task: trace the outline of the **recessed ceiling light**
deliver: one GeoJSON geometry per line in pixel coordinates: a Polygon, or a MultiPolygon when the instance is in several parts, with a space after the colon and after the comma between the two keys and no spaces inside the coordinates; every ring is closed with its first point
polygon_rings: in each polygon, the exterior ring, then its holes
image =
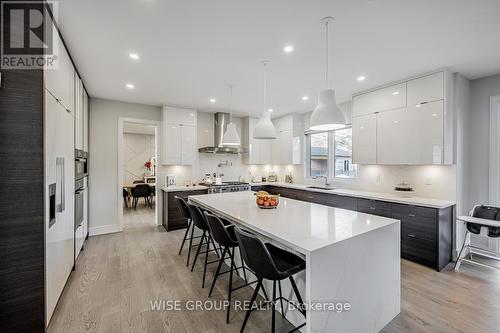
{"type": "Polygon", "coordinates": [[[134,89],[135,88],[134,84],[132,84],[128,83],[127,85],[126,83],[126,87],[129,89],[134,89]]]}
{"type": "Polygon", "coordinates": [[[395,95],[399,95],[399,91],[395,91],[391,94],[395,95]]]}
{"type": "Polygon", "coordinates": [[[216,101],[216,99],[215,98],[211,98],[209,101],[211,102],[209,103],[215,103],[216,101]]]}
{"type": "Polygon", "coordinates": [[[269,108],[268,110],[271,114],[274,110],[272,108],[269,108]]]}
{"type": "Polygon", "coordinates": [[[303,95],[302,100],[305,101],[309,100],[309,97],[308,96],[304,96],[303,95]]]}
{"type": "Polygon", "coordinates": [[[394,120],[395,125],[396,124],[400,122],[398,120],[394,120]]]}
{"type": "Polygon", "coordinates": [[[293,51],[294,49],[294,47],[290,45],[288,45],[284,47],[284,51],[285,53],[289,53],[293,51]]]}
{"type": "Polygon", "coordinates": [[[358,76],[357,81],[361,82],[365,80],[367,78],[364,76],[358,76]]]}
{"type": "Polygon", "coordinates": [[[138,60],[139,59],[139,55],[135,53],[129,53],[129,57],[134,60],[138,60]]]}
{"type": "Polygon", "coordinates": [[[437,117],[437,114],[435,113],[432,114],[433,117],[437,117]]]}
{"type": "Polygon", "coordinates": [[[416,107],[421,107],[421,104],[416,104],[416,107]]]}

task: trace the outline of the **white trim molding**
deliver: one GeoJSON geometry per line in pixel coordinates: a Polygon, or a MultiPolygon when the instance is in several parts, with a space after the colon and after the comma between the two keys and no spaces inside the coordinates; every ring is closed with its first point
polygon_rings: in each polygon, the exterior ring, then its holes
{"type": "MultiPolygon", "coordinates": [[[[500,206],[500,95],[490,97],[490,125],[489,134],[490,138],[489,147],[489,204],[496,206],[500,206]]],[[[488,241],[488,245],[489,249],[495,252],[500,252],[500,241],[489,238],[488,241]]]]}
{"type": "Polygon", "coordinates": [[[110,224],[112,225],[107,225],[96,227],[89,228],[89,236],[94,236],[106,234],[119,232],[122,231],[120,225],[114,224],[110,224]]]}
{"type": "MultiPolygon", "coordinates": [[[[125,117],[118,117],[118,136],[117,140],[118,144],[118,160],[117,164],[118,170],[117,174],[118,178],[117,196],[118,198],[118,230],[112,232],[121,231],[123,222],[123,198],[122,193],[123,189],[124,169],[124,163],[123,159],[124,155],[123,146],[123,131],[124,123],[134,123],[138,124],[151,125],[155,127],[155,152],[157,164],[161,161],[160,157],[161,134],[160,130],[161,126],[161,122],[159,121],[125,117]]],[[[161,225],[162,207],[161,206],[162,201],[160,181],[162,180],[161,168],[157,168],[156,178],[157,178],[155,191],[155,219],[157,226],[161,225]]]]}
{"type": "Polygon", "coordinates": [[[489,202],[493,205],[500,205],[500,95],[490,97],[490,129],[489,166],[489,202]]]}

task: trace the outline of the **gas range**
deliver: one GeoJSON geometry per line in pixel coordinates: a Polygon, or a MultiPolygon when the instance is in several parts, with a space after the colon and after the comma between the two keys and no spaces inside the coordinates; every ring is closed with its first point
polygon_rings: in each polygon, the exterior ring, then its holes
{"type": "Polygon", "coordinates": [[[209,194],[216,193],[235,192],[240,191],[249,191],[250,189],[250,185],[249,183],[239,182],[223,182],[222,184],[218,185],[213,184],[213,185],[208,186],[208,192],[209,194]]]}

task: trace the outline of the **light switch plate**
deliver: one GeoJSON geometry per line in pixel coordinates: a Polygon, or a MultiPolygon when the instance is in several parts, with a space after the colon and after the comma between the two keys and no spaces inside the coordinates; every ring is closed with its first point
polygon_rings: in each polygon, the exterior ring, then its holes
{"type": "Polygon", "coordinates": [[[432,185],[432,181],[431,177],[425,177],[425,185],[432,185]]]}

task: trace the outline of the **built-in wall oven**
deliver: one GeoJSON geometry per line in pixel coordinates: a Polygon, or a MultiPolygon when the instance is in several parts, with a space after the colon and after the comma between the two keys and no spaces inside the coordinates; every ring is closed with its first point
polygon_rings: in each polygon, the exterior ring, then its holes
{"type": "Polygon", "coordinates": [[[75,178],[76,180],[81,179],[87,176],[88,174],[88,164],[87,166],[88,158],[88,153],[82,150],[75,149],[75,178]]]}

